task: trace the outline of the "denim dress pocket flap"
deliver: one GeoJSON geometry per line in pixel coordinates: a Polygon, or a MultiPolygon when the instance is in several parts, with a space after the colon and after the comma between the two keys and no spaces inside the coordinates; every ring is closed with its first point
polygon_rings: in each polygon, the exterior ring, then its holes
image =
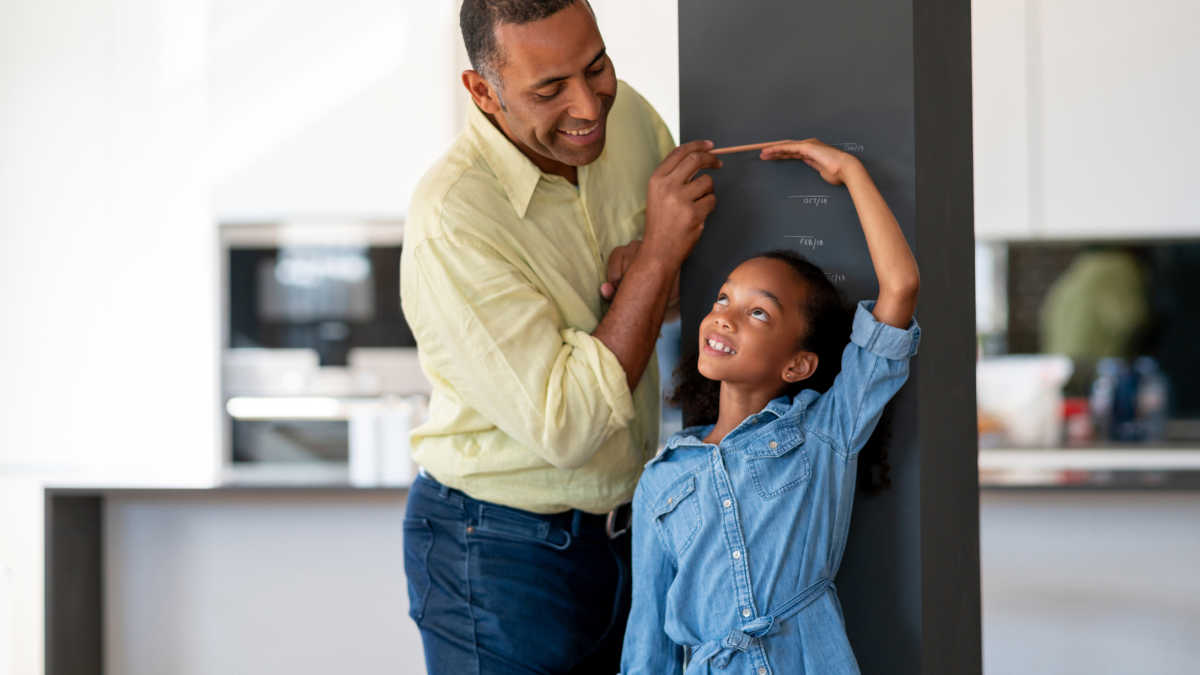
{"type": "Polygon", "coordinates": [[[697,498],[692,496],[696,488],[696,476],[689,474],[670,486],[659,498],[654,508],[655,522],[667,545],[679,555],[686,550],[694,538],[701,525],[701,515],[697,498]]]}
{"type": "Polygon", "coordinates": [[[744,451],[758,494],[764,499],[772,499],[804,483],[809,479],[811,471],[809,453],[805,443],[805,432],[798,427],[785,427],[757,438],[748,444],[744,451]]]}
{"type": "Polygon", "coordinates": [[[765,458],[780,457],[794,450],[805,443],[805,432],[798,426],[780,424],[772,428],[770,432],[759,434],[749,442],[743,451],[748,457],[761,457],[765,458]]]}

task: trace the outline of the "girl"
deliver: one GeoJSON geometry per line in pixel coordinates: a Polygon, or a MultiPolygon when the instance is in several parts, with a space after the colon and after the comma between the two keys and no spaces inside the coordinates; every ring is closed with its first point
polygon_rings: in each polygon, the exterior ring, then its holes
{"type": "Polygon", "coordinates": [[[720,383],[715,421],[678,432],[646,467],[633,499],[633,605],[626,632],[622,664],[625,675],[680,673],[687,649],[687,673],[722,671],[768,675],[858,673],[833,585],[848,534],[858,455],[888,402],[908,377],[908,360],[915,354],[920,332],[913,318],[919,283],[917,265],[895,219],[860,162],[849,154],[812,139],[775,144],[761,151],[762,159],[802,159],[832,185],[845,184],[855,204],[879,283],[878,300],[859,303],[848,345],[837,291],[819,269],[790,252],[774,252],[746,260],[729,275],[699,330],[698,373],[720,383]]]}

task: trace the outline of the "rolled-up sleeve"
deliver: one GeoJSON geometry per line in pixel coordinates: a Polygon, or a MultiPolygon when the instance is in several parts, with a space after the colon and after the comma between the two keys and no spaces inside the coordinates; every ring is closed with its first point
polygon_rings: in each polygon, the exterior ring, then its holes
{"type": "Polygon", "coordinates": [[[626,427],[634,417],[633,401],[621,363],[603,343],[586,332],[566,326],[552,301],[529,281],[513,263],[484,242],[468,236],[425,238],[407,256],[404,273],[405,311],[424,356],[464,402],[505,433],[554,466],[569,469],[584,465],[614,432],[626,427]]]}
{"type": "Polygon", "coordinates": [[[908,378],[910,359],[916,355],[920,339],[920,328],[914,318],[906,330],[880,322],[872,314],[874,301],[862,301],[858,305],[854,318],[850,344],[843,351],[841,369],[830,389],[818,399],[812,411],[814,424],[833,433],[835,445],[848,458],[854,456],[866,443],[879,420],[884,408],[908,378]]]}

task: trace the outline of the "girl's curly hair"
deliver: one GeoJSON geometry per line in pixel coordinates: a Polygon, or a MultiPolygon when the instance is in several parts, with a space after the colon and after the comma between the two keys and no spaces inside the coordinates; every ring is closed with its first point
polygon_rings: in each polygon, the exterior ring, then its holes
{"type": "MultiPolygon", "coordinates": [[[[798,348],[813,352],[818,356],[818,369],[808,379],[782,386],[779,393],[793,397],[805,388],[825,393],[840,371],[842,353],[849,340],[853,316],[838,290],[820,268],[793,251],[780,249],[766,252],[750,257],[778,260],[788,264],[808,289],[803,308],[808,334],[798,336],[798,348]]],[[[716,423],[719,411],[720,382],[707,379],[698,371],[698,349],[693,343],[681,360],[673,375],[674,388],[667,400],[669,404],[683,408],[685,426],[716,423]]],[[[887,414],[861,453],[859,465],[859,485],[870,492],[879,492],[890,486],[889,466],[886,458],[887,414]]]]}

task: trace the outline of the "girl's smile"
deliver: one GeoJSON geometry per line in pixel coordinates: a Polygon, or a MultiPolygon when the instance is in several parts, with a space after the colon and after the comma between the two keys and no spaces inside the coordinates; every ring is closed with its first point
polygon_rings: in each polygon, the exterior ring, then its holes
{"type": "Polygon", "coordinates": [[[737,350],[729,340],[713,333],[707,337],[704,345],[705,351],[720,355],[736,354],[737,350]]]}

